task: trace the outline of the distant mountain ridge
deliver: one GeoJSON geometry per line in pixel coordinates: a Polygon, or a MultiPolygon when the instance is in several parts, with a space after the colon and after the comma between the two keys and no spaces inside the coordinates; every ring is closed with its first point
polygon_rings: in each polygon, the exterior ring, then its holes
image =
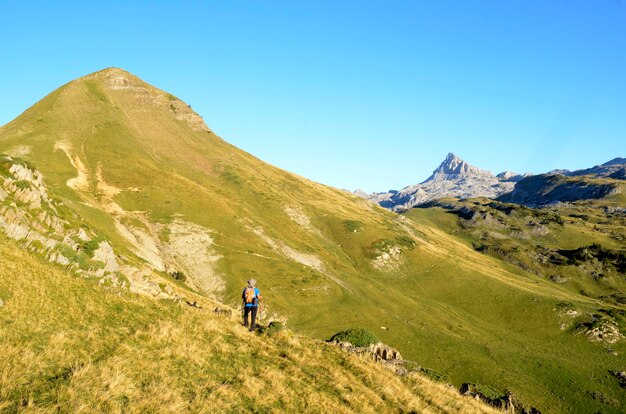
{"type": "Polygon", "coordinates": [[[571,172],[567,171],[562,175],[571,176],[594,175],[600,177],[606,177],[618,179],[624,179],[626,176],[626,158],[620,158],[618,157],[600,165],[585,169],[578,170],[571,172]]]}
{"type": "Polygon", "coordinates": [[[626,179],[626,158],[617,157],[605,163],[590,168],[572,171],[564,169],[553,170],[545,174],[534,175],[527,173],[522,175],[511,171],[505,171],[494,176],[490,171],[473,166],[454,154],[450,152],[443,162],[436,168],[428,179],[419,184],[408,186],[398,191],[392,190],[382,193],[366,194],[359,190],[354,193],[381,206],[398,212],[405,211],[413,207],[441,198],[457,198],[461,199],[483,197],[495,199],[532,206],[540,206],[589,198],[602,198],[619,192],[619,186],[593,182],[589,183],[579,180],[565,180],[564,177],[578,177],[605,178],[622,180],[626,179]],[[558,191],[553,191],[555,187],[558,182],[558,191]]]}
{"type": "Polygon", "coordinates": [[[585,199],[600,199],[620,193],[620,185],[614,182],[608,183],[596,178],[590,179],[585,179],[579,176],[570,177],[560,174],[541,174],[529,177],[519,182],[511,192],[504,194],[498,198],[499,201],[517,204],[521,204],[530,207],[541,207],[561,203],[572,202],[585,199]]]}

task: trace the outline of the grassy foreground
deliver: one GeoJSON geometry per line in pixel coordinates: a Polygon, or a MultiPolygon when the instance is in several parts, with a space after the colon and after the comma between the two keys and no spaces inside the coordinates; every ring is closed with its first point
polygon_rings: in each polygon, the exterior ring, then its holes
{"type": "Polygon", "coordinates": [[[329,345],[297,336],[288,331],[272,337],[252,335],[234,321],[216,316],[207,307],[201,310],[167,302],[160,302],[115,290],[108,290],[91,281],[72,276],[19,250],[15,244],[0,235],[0,296],[5,304],[0,309],[0,404],[1,412],[264,412],[491,412],[492,410],[471,399],[459,396],[456,390],[430,381],[415,374],[408,378],[401,378],[373,363],[343,352],[329,345]]]}

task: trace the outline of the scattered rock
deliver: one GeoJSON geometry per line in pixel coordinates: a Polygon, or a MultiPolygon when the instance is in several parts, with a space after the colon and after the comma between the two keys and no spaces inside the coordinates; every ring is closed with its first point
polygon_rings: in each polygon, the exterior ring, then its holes
{"type": "Polygon", "coordinates": [[[568,278],[558,275],[552,275],[548,277],[550,280],[556,283],[564,283],[569,280],[568,278]]]}
{"type": "Polygon", "coordinates": [[[398,267],[401,261],[401,257],[402,251],[398,246],[392,246],[385,250],[386,251],[381,251],[372,261],[372,266],[375,268],[380,270],[385,269],[390,270],[394,269],[398,267]]]}
{"type": "Polygon", "coordinates": [[[609,371],[610,374],[617,378],[622,388],[626,388],[626,371],[609,371]]]}
{"type": "Polygon", "coordinates": [[[186,301],[186,303],[188,306],[200,309],[202,309],[202,307],[197,304],[197,301],[189,302],[191,301],[186,301]]]}
{"type": "Polygon", "coordinates": [[[591,315],[591,320],[578,323],[578,331],[584,334],[590,341],[597,342],[603,342],[607,344],[613,344],[623,339],[624,335],[620,331],[615,322],[610,318],[596,314],[591,315]]]}
{"type": "Polygon", "coordinates": [[[216,307],[214,311],[216,315],[223,316],[229,318],[230,318],[233,316],[233,312],[231,309],[227,309],[219,306],[217,307],[216,307]]]}
{"type": "Polygon", "coordinates": [[[469,383],[463,383],[460,389],[461,395],[469,396],[486,403],[505,412],[510,413],[533,414],[542,414],[539,410],[534,407],[528,407],[512,394],[508,392],[503,393],[493,389],[491,387],[469,383]]]}
{"type": "Polygon", "coordinates": [[[376,343],[366,347],[361,347],[355,346],[348,342],[333,341],[329,342],[345,351],[359,355],[368,356],[372,359],[379,362],[391,362],[403,360],[401,354],[395,349],[381,342],[376,343]]]}

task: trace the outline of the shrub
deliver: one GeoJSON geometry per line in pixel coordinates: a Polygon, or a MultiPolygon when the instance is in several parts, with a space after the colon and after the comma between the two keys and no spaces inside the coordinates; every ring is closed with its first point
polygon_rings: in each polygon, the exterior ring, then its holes
{"type": "Polygon", "coordinates": [[[274,335],[286,329],[283,323],[279,321],[271,321],[268,326],[260,329],[259,330],[260,333],[263,334],[270,336],[274,335]]]}
{"type": "Polygon", "coordinates": [[[348,342],[355,346],[360,347],[366,347],[372,344],[380,342],[376,336],[368,330],[361,328],[357,328],[355,329],[349,329],[338,333],[334,335],[330,338],[330,341],[348,342]]]}
{"type": "Polygon", "coordinates": [[[411,249],[416,246],[415,245],[415,241],[411,238],[407,236],[400,236],[396,238],[396,240],[397,244],[404,247],[411,249]]]}
{"type": "Polygon", "coordinates": [[[95,252],[98,248],[101,242],[104,241],[104,237],[100,236],[88,241],[82,241],[79,245],[79,250],[83,252],[88,256],[92,258],[95,252]]]}
{"type": "Polygon", "coordinates": [[[76,263],[80,269],[87,270],[94,270],[99,269],[104,267],[104,263],[97,261],[92,260],[88,255],[81,251],[76,252],[72,248],[65,244],[61,244],[57,246],[57,251],[67,258],[71,262],[76,263]]]}
{"type": "Polygon", "coordinates": [[[186,281],[186,277],[184,273],[181,271],[174,271],[170,273],[170,276],[174,279],[179,281],[184,282],[186,281]]]}
{"type": "Polygon", "coordinates": [[[346,220],[344,223],[346,229],[351,232],[357,232],[362,230],[363,228],[363,223],[357,220],[346,220]]]}

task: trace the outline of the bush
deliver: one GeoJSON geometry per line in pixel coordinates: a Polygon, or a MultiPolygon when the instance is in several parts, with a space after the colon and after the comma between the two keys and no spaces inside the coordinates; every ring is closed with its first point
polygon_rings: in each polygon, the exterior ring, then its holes
{"type": "Polygon", "coordinates": [[[363,223],[357,220],[346,220],[344,223],[346,229],[351,232],[357,232],[362,230],[363,228],[363,223]]]}
{"type": "Polygon", "coordinates": [[[88,256],[91,258],[93,258],[95,251],[98,249],[101,242],[104,241],[104,237],[100,236],[88,241],[81,241],[79,244],[79,250],[83,252],[88,256]]]}
{"type": "Polygon", "coordinates": [[[283,323],[279,321],[271,321],[268,326],[260,329],[259,330],[260,333],[263,334],[270,336],[274,335],[286,329],[283,323]]]}
{"type": "Polygon", "coordinates": [[[330,339],[330,341],[348,342],[355,346],[360,347],[366,347],[372,344],[380,342],[376,336],[368,330],[361,328],[357,328],[355,329],[349,329],[338,333],[334,335],[330,339]]]}
{"type": "Polygon", "coordinates": [[[405,247],[410,249],[414,248],[416,244],[414,240],[411,238],[407,236],[400,236],[396,238],[396,240],[397,244],[403,247],[405,247]]]}
{"type": "Polygon", "coordinates": [[[174,279],[181,282],[185,282],[186,281],[186,277],[184,273],[181,271],[174,271],[170,273],[170,276],[174,279]]]}

